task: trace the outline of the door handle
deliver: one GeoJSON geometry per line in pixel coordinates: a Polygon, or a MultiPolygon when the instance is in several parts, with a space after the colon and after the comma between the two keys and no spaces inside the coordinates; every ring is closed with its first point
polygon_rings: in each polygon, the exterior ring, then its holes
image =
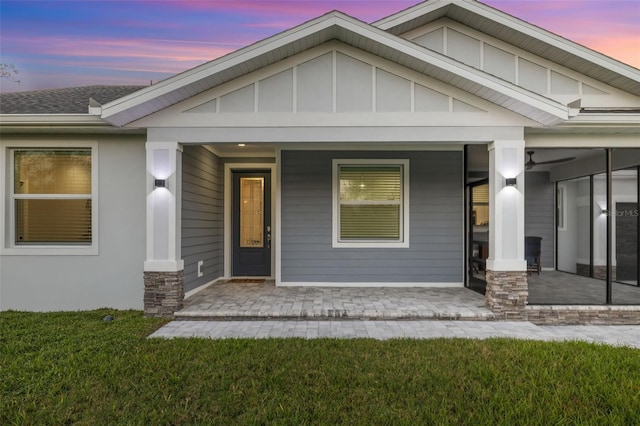
{"type": "Polygon", "coordinates": [[[271,227],[269,224],[266,228],[267,234],[267,248],[271,249],[271,227]]]}

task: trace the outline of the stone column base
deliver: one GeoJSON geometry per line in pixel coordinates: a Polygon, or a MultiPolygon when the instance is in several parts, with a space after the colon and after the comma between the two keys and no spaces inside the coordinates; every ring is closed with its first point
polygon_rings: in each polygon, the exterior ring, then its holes
{"type": "Polygon", "coordinates": [[[174,313],[183,308],[184,292],[184,270],[174,272],[164,272],[144,271],[144,283],[145,287],[144,298],[144,314],[148,317],[173,317],[174,313]]]}
{"type": "Polygon", "coordinates": [[[496,319],[509,320],[527,320],[527,314],[525,310],[528,294],[527,271],[496,271],[486,270],[486,277],[487,286],[485,295],[487,308],[494,312],[496,319]]]}

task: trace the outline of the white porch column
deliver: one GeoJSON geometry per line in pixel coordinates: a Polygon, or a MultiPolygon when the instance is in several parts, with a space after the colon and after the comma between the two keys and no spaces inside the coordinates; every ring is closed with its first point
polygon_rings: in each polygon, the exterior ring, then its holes
{"type": "Polygon", "coordinates": [[[486,302],[488,307],[501,317],[511,319],[519,319],[523,318],[528,292],[526,276],[526,261],[524,255],[524,228],[525,172],[524,168],[525,158],[525,142],[521,140],[495,140],[489,147],[489,257],[487,261],[487,281],[486,302]],[[508,181],[515,178],[515,182],[508,181]]]}
{"type": "Polygon", "coordinates": [[[146,259],[144,263],[144,278],[145,284],[144,309],[146,316],[170,316],[182,307],[184,296],[184,263],[181,257],[181,180],[182,146],[176,142],[146,142],[147,186],[147,238],[146,259]]]}

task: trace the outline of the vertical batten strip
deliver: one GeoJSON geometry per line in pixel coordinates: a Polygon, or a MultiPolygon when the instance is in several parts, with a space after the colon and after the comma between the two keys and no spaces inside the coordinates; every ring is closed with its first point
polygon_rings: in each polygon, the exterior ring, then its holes
{"type": "Polygon", "coordinates": [[[547,93],[545,94],[550,95],[551,93],[551,70],[548,68],[546,68],[546,75],[547,89],[547,93]]]}
{"type": "Polygon", "coordinates": [[[448,30],[447,32],[448,27],[444,26],[443,29],[443,54],[447,56],[448,56],[448,30]]]}
{"type": "Polygon", "coordinates": [[[410,81],[410,112],[414,113],[415,111],[415,81],[411,80],[410,81]]]}
{"type": "Polygon", "coordinates": [[[332,110],[335,113],[337,110],[337,53],[334,49],[332,52],[333,81],[332,82],[333,85],[332,90],[332,97],[333,101],[332,110]]]}
{"type": "Polygon", "coordinates": [[[259,108],[258,107],[259,87],[260,82],[258,81],[257,80],[254,84],[254,99],[253,112],[256,113],[257,113],[259,108]]]}
{"type": "Polygon", "coordinates": [[[298,67],[297,65],[292,67],[292,111],[293,113],[297,113],[297,71],[298,67]]]}
{"type": "Polygon", "coordinates": [[[372,70],[372,75],[371,79],[372,83],[372,93],[371,97],[372,105],[372,112],[377,112],[377,79],[377,68],[373,65],[371,66],[372,70]]]}

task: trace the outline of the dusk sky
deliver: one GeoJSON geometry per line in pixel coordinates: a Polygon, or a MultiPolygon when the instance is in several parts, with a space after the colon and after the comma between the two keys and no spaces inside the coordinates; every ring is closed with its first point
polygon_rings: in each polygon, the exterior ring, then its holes
{"type": "MultiPolygon", "coordinates": [[[[144,85],[161,80],[336,9],[367,22],[372,22],[418,3],[418,0],[296,0],[280,1],[258,0],[158,0],[154,1],[88,0],[62,1],[0,0],[0,64],[13,63],[18,70],[19,83],[0,78],[0,90],[4,92],[100,84],[144,85]]],[[[640,69],[640,0],[483,0],[484,3],[640,69]]]]}

